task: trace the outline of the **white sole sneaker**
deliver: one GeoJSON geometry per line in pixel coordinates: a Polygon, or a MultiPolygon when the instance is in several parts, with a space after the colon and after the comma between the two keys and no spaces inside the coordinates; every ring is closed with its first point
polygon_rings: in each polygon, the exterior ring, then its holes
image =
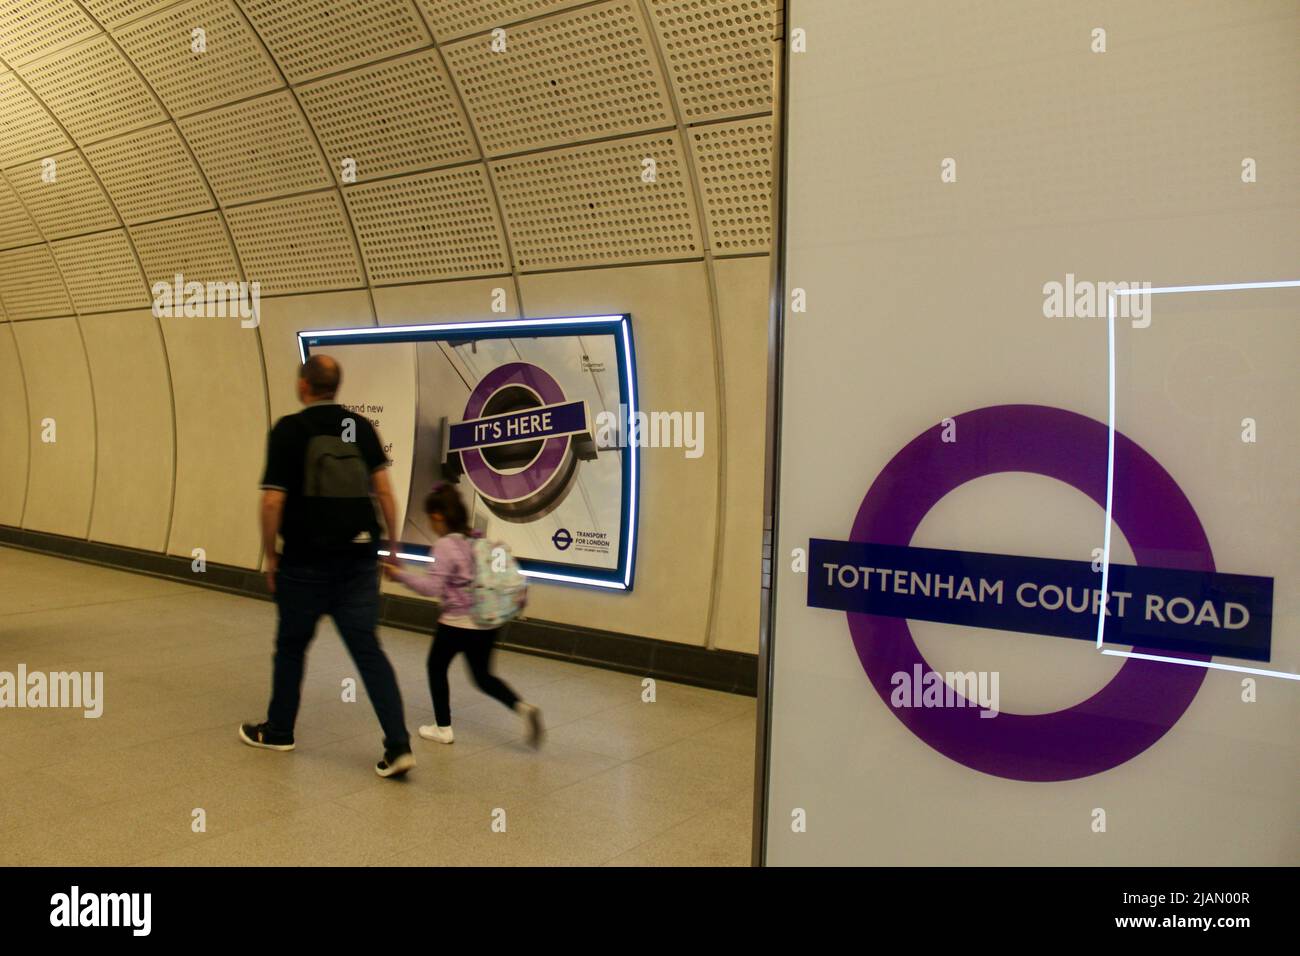
{"type": "Polygon", "coordinates": [[[266,742],[258,728],[251,725],[241,725],[239,729],[239,737],[242,742],[252,747],[281,752],[288,752],[294,750],[295,743],[277,744],[266,742]],[[246,728],[248,726],[252,731],[251,735],[246,728]]]}
{"type": "Polygon", "coordinates": [[[521,703],[522,710],[521,714],[525,724],[525,739],[528,745],[535,749],[540,748],[544,735],[544,729],[540,709],[534,705],[521,703]]]}
{"type": "Polygon", "coordinates": [[[416,763],[413,755],[409,751],[396,757],[389,763],[386,757],[376,765],[375,771],[378,776],[386,778],[402,776],[415,767],[416,763]]]}
{"type": "Polygon", "coordinates": [[[439,727],[435,725],[423,725],[418,728],[419,737],[442,744],[452,744],[454,741],[454,734],[451,727],[439,727]]]}

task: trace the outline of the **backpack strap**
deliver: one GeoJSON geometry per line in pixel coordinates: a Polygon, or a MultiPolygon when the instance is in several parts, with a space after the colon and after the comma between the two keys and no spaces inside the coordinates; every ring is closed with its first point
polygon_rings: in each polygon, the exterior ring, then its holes
{"type": "Polygon", "coordinates": [[[447,535],[447,539],[458,538],[464,543],[459,549],[459,555],[464,567],[460,576],[463,581],[462,586],[468,587],[472,586],[477,576],[477,565],[472,542],[469,537],[459,532],[447,535]]]}

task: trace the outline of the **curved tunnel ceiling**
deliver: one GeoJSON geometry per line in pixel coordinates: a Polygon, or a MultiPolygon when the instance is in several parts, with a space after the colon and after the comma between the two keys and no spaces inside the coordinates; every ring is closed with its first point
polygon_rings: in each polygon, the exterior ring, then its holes
{"type": "Polygon", "coordinates": [[[773,147],[773,72],[782,26],[779,0],[0,0],[0,526],[182,558],[201,548],[214,565],[254,569],[261,562],[261,539],[251,521],[266,427],[293,407],[294,331],[310,327],[446,321],[495,313],[542,315],[621,309],[637,315],[640,392],[656,408],[700,410],[710,421],[708,452],[698,460],[663,453],[641,488],[656,517],[642,528],[637,592],[613,606],[577,589],[547,588],[536,597],[538,619],[750,652],[756,649],[762,522],[764,423],[773,147]],[[179,274],[187,281],[260,283],[261,326],[151,315],[152,287],[179,274]],[[43,441],[45,423],[58,421],[58,442],[43,441]]]}
{"type": "Polygon", "coordinates": [[[11,320],[147,308],[152,284],[178,273],[199,281],[257,280],[266,296],[630,264],[766,254],[770,243],[773,41],[779,18],[778,0],[356,0],[190,0],[0,0],[0,310],[11,320]],[[645,159],[654,159],[655,181],[648,189],[642,178],[645,159]]]}

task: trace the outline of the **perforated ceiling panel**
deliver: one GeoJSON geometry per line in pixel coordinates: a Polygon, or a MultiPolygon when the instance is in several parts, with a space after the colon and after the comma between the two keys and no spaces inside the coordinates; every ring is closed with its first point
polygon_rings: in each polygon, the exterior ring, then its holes
{"type": "Polygon", "coordinates": [[[11,320],[67,315],[72,314],[72,307],[48,246],[42,244],[0,252],[0,297],[11,320]]]}
{"type": "Polygon", "coordinates": [[[238,9],[228,0],[195,0],[146,17],[116,31],[114,35],[173,115],[179,116],[271,90],[283,85],[276,67],[238,9]],[[194,52],[193,33],[202,28],[207,52],[194,52]]]}
{"type": "Polygon", "coordinates": [[[4,178],[0,178],[0,249],[9,248],[39,242],[42,237],[21,203],[16,193],[4,178]]]}
{"type": "Polygon", "coordinates": [[[146,306],[149,302],[144,282],[123,230],[115,230],[53,243],[53,251],[77,311],[83,313],[111,311],[146,306]]]}
{"type": "Polygon", "coordinates": [[[214,282],[230,282],[239,280],[239,273],[227,235],[219,217],[215,212],[195,216],[162,221],[132,228],[131,235],[145,272],[146,282],[151,289],[157,281],[172,283],[179,273],[183,281],[214,282]]]}
{"type": "Polygon", "coordinates": [[[156,122],[165,118],[154,98],[136,73],[106,35],[57,53],[19,68],[19,72],[29,85],[79,143],[87,143],[156,122]]]}
{"type": "Polygon", "coordinates": [[[511,23],[579,5],[586,0],[418,0],[420,8],[438,40],[443,42],[477,32],[505,26],[511,23]]]}
{"type": "Polygon", "coordinates": [[[186,214],[212,208],[213,202],[199,172],[174,127],[167,123],[88,147],[85,154],[126,223],[186,214]]]}
{"type": "Polygon", "coordinates": [[[689,123],[718,118],[766,112],[772,109],[774,0],[646,0],[684,119],[689,123]]]}
{"type": "Polygon", "coordinates": [[[773,226],[771,211],[773,185],[772,170],[773,124],[770,117],[695,127],[690,130],[690,139],[706,216],[710,247],[716,256],[770,251],[773,226]]]}
{"type": "Polygon", "coordinates": [[[424,51],[300,87],[298,97],[321,141],[334,176],[341,181],[343,159],[355,160],[357,181],[471,160],[478,157],[468,125],[438,55],[424,51]]]}
{"type": "Polygon", "coordinates": [[[490,37],[472,37],[443,48],[449,67],[457,80],[485,151],[492,156],[672,126],[673,114],[647,30],[634,0],[614,0],[523,24],[508,31],[506,51],[493,52],[490,37]]]}
{"type": "Polygon", "coordinates": [[[248,281],[260,281],[263,295],[360,287],[365,284],[341,200],[335,191],[321,193],[229,209],[226,214],[248,281]]]}
{"type": "Polygon", "coordinates": [[[491,167],[519,269],[526,271],[592,265],[692,258],[702,255],[700,235],[688,182],[686,163],[676,134],[662,134],[555,151],[494,162],[491,167]],[[655,182],[642,179],[646,158],[655,160],[655,182]]]}
{"type": "Polygon", "coordinates": [[[246,202],[330,185],[331,180],[310,130],[291,93],[284,91],[180,121],[180,125],[219,200],[225,204],[246,202]]]}
{"type": "Polygon", "coordinates": [[[292,84],[427,45],[430,38],[410,0],[366,0],[362,3],[340,3],[335,0],[241,0],[242,6],[292,84]]]}
{"type": "MultiPolygon", "coordinates": [[[[145,275],[124,283],[203,273],[215,280],[256,279],[267,296],[532,271],[763,253],[770,250],[771,95],[776,0],[6,0],[0,0],[0,58],[19,69],[0,76],[0,250],[58,242],[58,259],[76,276],[96,274],[74,256],[102,257],[104,275],[127,277],[131,248],[120,228],[127,223],[145,275]],[[43,181],[45,159],[56,162],[57,177],[43,181]],[[656,162],[654,181],[643,178],[647,158],[656,162]],[[59,125],[78,141],[87,167],[59,125]]],[[[117,278],[98,293],[76,280],[75,299],[86,309],[119,302],[117,278]]],[[[35,252],[19,262],[34,288],[58,273],[35,252]]]]}
{"type": "Polygon", "coordinates": [[[13,72],[0,73],[0,167],[8,167],[19,162],[56,152],[71,145],[47,110],[26,88],[13,72]]]}
{"type": "Polygon", "coordinates": [[[78,0],[81,4],[100,24],[111,30],[152,11],[171,4],[175,0],[78,0]]]}
{"type": "Polygon", "coordinates": [[[477,165],[355,187],[344,191],[372,283],[387,283],[509,273],[510,269],[497,213],[482,166],[477,165]]]}
{"type": "Polygon", "coordinates": [[[109,201],[85,163],[75,151],[49,157],[54,166],[48,167],[42,162],[27,163],[6,172],[7,178],[48,240],[114,227],[119,224],[109,201]],[[52,168],[54,181],[46,181],[42,174],[52,168]]]}
{"type": "Polygon", "coordinates": [[[100,31],[73,0],[0,0],[0,56],[10,64],[18,64],[92,36],[100,31]]]}

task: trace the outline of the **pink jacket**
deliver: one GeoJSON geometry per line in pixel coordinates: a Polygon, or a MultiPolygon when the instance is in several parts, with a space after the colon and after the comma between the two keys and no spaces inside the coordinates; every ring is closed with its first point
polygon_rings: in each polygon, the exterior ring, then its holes
{"type": "Polygon", "coordinates": [[[475,563],[470,539],[460,533],[439,537],[433,548],[434,562],[426,573],[399,571],[395,579],[418,593],[440,600],[439,620],[450,618],[472,618],[473,600],[470,590],[475,574],[475,563]]]}

